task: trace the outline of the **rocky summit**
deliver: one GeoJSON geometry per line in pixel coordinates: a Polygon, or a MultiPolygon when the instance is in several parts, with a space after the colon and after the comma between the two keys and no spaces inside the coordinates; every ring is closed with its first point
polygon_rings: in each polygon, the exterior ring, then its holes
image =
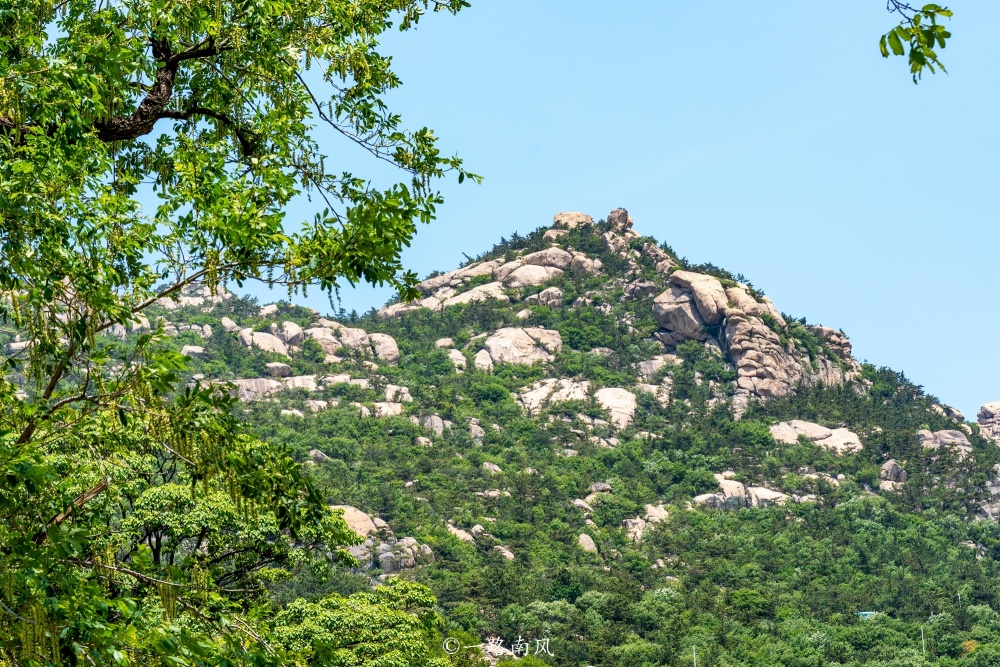
{"type": "MultiPolygon", "coordinates": [[[[641,235],[628,212],[617,208],[600,219],[578,212],[563,212],[530,234],[504,239],[461,267],[432,275],[416,285],[420,298],[364,313],[322,313],[287,302],[268,304],[198,285],[161,301],[132,325],[109,332],[121,338],[152,332],[188,358],[186,382],[232,394],[237,416],[274,445],[289,448],[362,543],[351,548],[353,565],[322,576],[303,569],[273,580],[274,601],[325,590],[356,592],[397,576],[421,581],[434,591],[450,634],[471,646],[495,641],[483,658],[537,660],[534,640],[548,639],[545,665],[682,665],[695,648],[708,665],[987,665],[989,634],[1000,625],[1000,528],[1000,402],[986,403],[973,422],[908,381],[904,373],[855,360],[848,336],[833,323],[816,324],[784,312],[747,279],[711,265],[693,265],[664,244],[641,235]],[[533,640],[530,659],[511,649],[516,638],[533,640]],[[934,661],[921,663],[920,627],[934,661]]],[[[32,341],[10,340],[7,355],[23,354],[32,341]]]]}

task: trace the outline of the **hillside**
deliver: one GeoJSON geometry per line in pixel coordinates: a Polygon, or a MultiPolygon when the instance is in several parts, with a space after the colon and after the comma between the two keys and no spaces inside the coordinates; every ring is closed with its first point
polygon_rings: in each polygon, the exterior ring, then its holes
{"type": "Polygon", "coordinates": [[[270,443],[291,448],[332,505],[343,507],[348,524],[368,540],[352,550],[359,567],[318,572],[303,567],[272,586],[276,603],[333,592],[347,595],[396,575],[423,583],[434,592],[449,635],[468,645],[498,636],[506,649],[531,638],[526,664],[616,666],[689,665],[696,650],[699,665],[1000,665],[1000,501],[1000,403],[987,404],[974,424],[909,382],[903,373],[857,362],[844,332],[787,315],[746,279],[710,265],[691,265],[668,247],[635,231],[629,213],[619,208],[599,222],[582,213],[559,213],[551,226],[500,243],[459,269],[431,276],[418,286],[423,299],[363,314],[321,313],[285,302],[268,305],[201,287],[157,304],[126,336],[161,327],[167,344],[190,358],[185,378],[190,384],[231,383],[241,418],[270,443]]]}

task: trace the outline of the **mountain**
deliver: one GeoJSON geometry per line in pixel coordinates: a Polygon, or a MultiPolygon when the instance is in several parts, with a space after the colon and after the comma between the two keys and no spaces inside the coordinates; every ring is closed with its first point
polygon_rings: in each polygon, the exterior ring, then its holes
{"type": "Polygon", "coordinates": [[[582,213],[557,213],[551,226],[502,241],[461,268],[429,277],[417,286],[423,298],[365,313],[319,313],[289,302],[268,305],[201,287],[159,303],[134,332],[163,326],[170,345],[189,357],[189,383],[229,383],[240,399],[238,414],[264,439],[289,448],[365,543],[351,548],[359,567],[318,573],[302,568],[272,587],[275,602],[361,591],[395,576],[418,581],[432,589],[449,635],[460,645],[480,644],[492,663],[516,649],[524,665],[654,666],[698,665],[1000,665],[1000,477],[1000,403],[986,404],[975,424],[908,381],[903,373],[855,361],[845,333],[786,315],[749,281],[712,265],[691,265],[668,247],[636,232],[628,212],[619,208],[599,222],[582,213]]]}

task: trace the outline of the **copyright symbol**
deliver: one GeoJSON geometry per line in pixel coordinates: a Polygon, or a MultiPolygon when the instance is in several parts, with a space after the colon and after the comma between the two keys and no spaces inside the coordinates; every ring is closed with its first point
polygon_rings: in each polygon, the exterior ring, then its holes
{"type": "Polygon", "coordinates": [[[461,649],[461,645],[459,641],[455,638],[447,638],[443,643],[443,649],[447,654],[452,655],[457,653],[461,649]]]}

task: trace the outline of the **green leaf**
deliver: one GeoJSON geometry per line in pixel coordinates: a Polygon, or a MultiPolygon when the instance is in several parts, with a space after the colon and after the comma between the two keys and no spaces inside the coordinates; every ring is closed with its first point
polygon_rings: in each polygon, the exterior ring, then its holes
{"type": "Polygon", "coordinates": [[[900,56],[904,54],[904,48],[897,32],[894,30],[888,34],[888,43],[894,55],[900,56]]]}

